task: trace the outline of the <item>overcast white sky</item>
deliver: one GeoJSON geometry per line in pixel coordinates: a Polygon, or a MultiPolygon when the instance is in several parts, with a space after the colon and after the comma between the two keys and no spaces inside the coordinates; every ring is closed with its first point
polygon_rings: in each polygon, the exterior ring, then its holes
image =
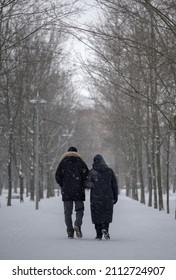
{"type": "MultiPolygon", "coordinates": [[[[86,29],[88,27],[94,24],[98,23],[98,16],[99,18],[100,11],[98,8],[98,6],[95,0],[79,0],[80,4],[84,9],[84,11],[77,20],[77,21],[81,28],[82,27],[86,29]]],[[[82,44],[78,42],[75,42],[75,48],[78,53],[79,51],[84,55],[85,50],[85,46],[82,44]]]]}
{"type": "MultiPolygon", "coordinates": [[[[73,37],[72,37],[69,44],[69,49],[71,56],[72,57],[71,62],[77,70],[77,73],[74,80],[78,89],[79,94],[80,94],[86,97],[89,97],[89,94],[86,88],[86,87],[83,74],[81,70],[79,59],[81,56],[85,61],[87,57],[90,57],[90,51],[87,46],[77,39],[73,37]]],[[[85,29],[94,24],[98,23],[98,20],[100,12],[98,8],[97,4],[95,0],[79,0],[78,3],[79,7],[84,9],[84,12],[80,14],[80,15],[74,22],[75,24],[81,28],[85,28],[85,29]]],[[[77,36],[83,38],[84,34],[80,31],[81,32],[77,32],[77,36]]],[[[86,99],[85,102],[87,102],[86,99]]]]}

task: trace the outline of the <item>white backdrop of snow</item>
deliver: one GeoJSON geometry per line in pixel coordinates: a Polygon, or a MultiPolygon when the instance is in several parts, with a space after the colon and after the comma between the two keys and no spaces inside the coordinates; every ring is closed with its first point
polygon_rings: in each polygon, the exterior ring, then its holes
{"type": "Polygon", "coordinates": [[[7,192],[0,197],[0,260],[79,260],[169,260],[176,260],[176,221],[174,218],[175,199],[173,195],[171,201],[172,210],[171,214],[166,214],[166,211],[160,211],[143,205],[138,202],[126,197],[122,191],[120,195],[118,203],[114,206],[114,215],[112,224],[110,224],[110,230],[111,240],[105,240],[99,241],[95,240],[95,231],[94,226],[91,221],[89,202],[89,190],[86,194],[85,211],[82,228],[84,238],[80,239],[75,238],[71,240],[67,238],[66,229],[64,221],[63,204],[60,196],[42,200],[39,205],[39,210],[35,210],[35,203],[29,201],[29,198],[25,198],[25,203],[20,203],[18,199],[13,199],[11,208],[6,206],[6,202],[7,192]]]}

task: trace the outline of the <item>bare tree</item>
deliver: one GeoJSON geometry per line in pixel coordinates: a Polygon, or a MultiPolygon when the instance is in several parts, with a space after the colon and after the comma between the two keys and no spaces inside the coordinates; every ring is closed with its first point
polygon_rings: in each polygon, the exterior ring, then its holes
{"type": "MultiPolygon", "coordinates": [[[[71,80],[72,73],[66,68],[67,55],[64,51],[64,43],[68,37],[68,33],[67,29],[69,16],[75,15],[78,9],[74,5],[77,1],[67,1],[63,6],[62,2],[57,4],[49,3],[41,5],[40,1],[23,1],[19,0],[9,1],[4,0],[0,2],[0,79],[1,86],[0,93],[0,105],[2,109],[1,122],[2,132],[5,137],[3,144],[4,149],[3,156],[8,158],[7,164],[8,168],[8,200],[7,205],[11,206],[12,186],[15,181],[19,182],[20,190],[20,201],[23,201],[24,185],[26,183],[27,193],[30,191],[31,199],[34,199],[34,190],[35,130],[35,124],[36,116],[35,107],[29,102],[38,95],[47,101],[47,105],[40,109],[40,133],[39,138],[41,146],[39,153],[39,165],[40,186],[44,184],[48,190],[48,197],[54,194],[54,189],[53,170],[59,147],[63,145],[62,132],[64,128],[70,125],[71,115],[73,104],[72,96],[74,92],[71,80]],[[46,172],[47,176],[43,176],[46,172]],[[48,189],[52,189],[51,193],[48,189]]],[[[2,169],[2,174],[6,168],[5,163],[2,169]]]]}
{"type": "MultiPolygon", "coordinates": [[[[104,108],[108,108],[108,113],[114,125],[114,140],[119,147],[125,150],[126,162],[130,163],[129,158],[132,159],[132,163],[135,169],[138,173],[131,174],[133,187],[139,179],[141,190],[141,202],[145,204],[145,194],[144,190],[145,182],[148,184],[149,196],[148,206],[152,206],[152,199],[154,199],[154,207],[160,210],[164,209],[163,200],[163,185],[161,169],[163,159],[162,154],[163,140],[165,136],[162,135],[163,129],[163,125],[169,124],[172,131],[174,131],[173,118],[175,110],[175,94],[174,90],[175,82],[175,63],[173,54],[175,42],[175,35],[174,31],[175,21],[175,5],[171,2],[161,1],[156,3],[156,1],[133,1],[133,4],[128,1],[109,1],[104,0],[96,2],[103,8],[105,21],[99,28],[95,28],[89,43],[96,56],[96,62],[90,61],[88,66],[85,67],[90,79],[93,83],[94,99],[104,108]],[[131,139],[130,143],[131,149],[124,149],[125,142],[117,141],[121,136],[124,141],[126,134],[131,139]],[[121,128],[127,127],[126,133],[122,134],[122,129],[116,130],[121,122],[121,128]],[[135,156],[130,156],[134,153],[135,156]]],[[[127,174],[130,174],[131,167],[127,163],[128,169],[127,174]]],[[[167,175],[171,165],[171,161],[167,167],[167,175]]]]}

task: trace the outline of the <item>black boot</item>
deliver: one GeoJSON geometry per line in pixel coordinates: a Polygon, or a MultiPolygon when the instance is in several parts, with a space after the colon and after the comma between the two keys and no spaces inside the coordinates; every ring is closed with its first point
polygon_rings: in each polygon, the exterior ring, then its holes
{"type": "Polygon", "coordinates": [[[76,236],[79,238],[82,238],[83,235],[82,234],[81,227],[75,226],[74,227],[74,231],[76,232],[76,236]]]}
{"type": "Polygon", "coordinates": [[[73,239],[74,237],[74,229],[73,228],[68,230],[67,229],[68,237],[69,239],[73,239]]]}
{"type": "Polygon", "coordinates": [[[96,235],[95,239],[100,240],[102,239],[102,228],[101,224],[95,224],[95,228],[96,232],[97,235],[96,235]]]}
{"type": "Polygon", "coordinates": [[[102,235],[104,235],[104,237],[106,240],[110,239],[109,230],[109,224],[108,223],[104,223],[103,225],[102,223],[102,235]]]}

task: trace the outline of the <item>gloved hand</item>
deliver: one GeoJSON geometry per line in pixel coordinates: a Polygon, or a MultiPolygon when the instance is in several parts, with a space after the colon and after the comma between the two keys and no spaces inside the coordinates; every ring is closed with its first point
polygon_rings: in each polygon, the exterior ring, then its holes
{"type": "Polygon", "coordinates": [[[90,189],[94,187],[92,186],[94,186],[92,182],[85,181],[87,182],[84,183],[84,187],[87,189],[90,189]]]}
{"type": "Polygon", "coordinates": [[[114,205],[115,204],[117,203],[117,200],[114,200],[112,201],[114,205]]]}

